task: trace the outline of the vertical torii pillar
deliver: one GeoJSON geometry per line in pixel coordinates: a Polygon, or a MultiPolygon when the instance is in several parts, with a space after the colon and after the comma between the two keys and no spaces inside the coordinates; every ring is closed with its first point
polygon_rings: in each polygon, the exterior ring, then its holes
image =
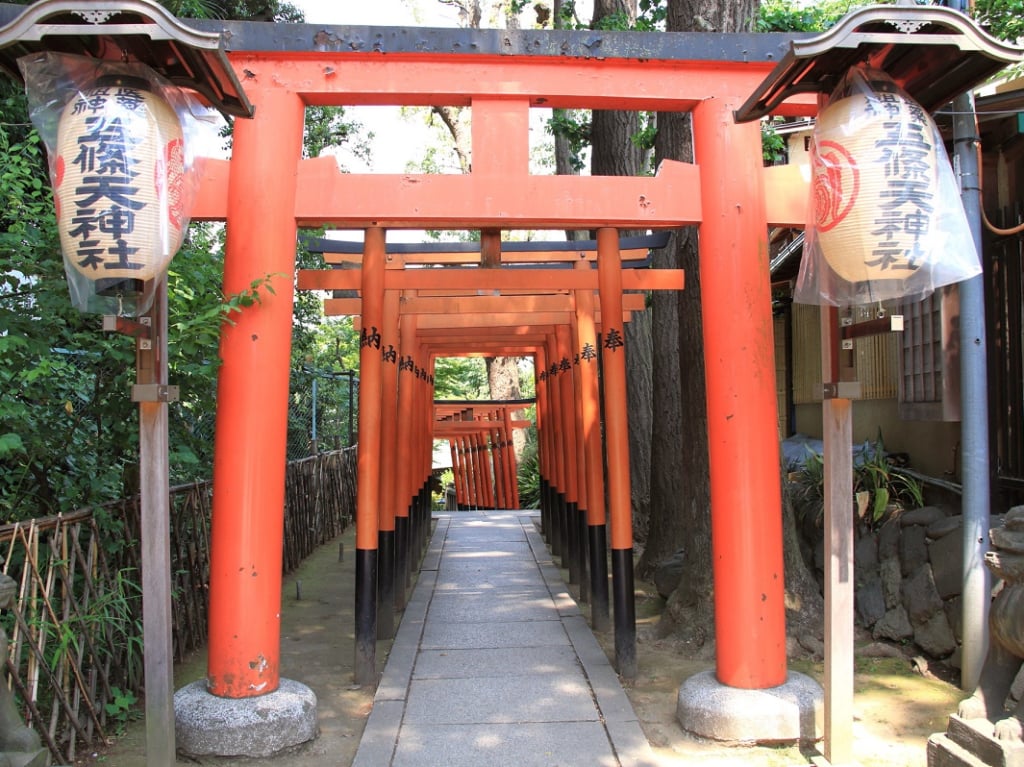
{"type": "MultiPolygon", "coordinates": [[[[260,116],[235,123],[227,207],[227,237],[223,290],[228,294],[243,292],[268,275],[274,290],[261,290],[261,300],[245,309],[222,328],[216,423],[210,581],[208,678],[183,688],[174,696],[179,749],[188,754],[264,756],[316,737],[316,697],[307,686],[279,677],[283,523],[294,266],[297,230],[294,212],[305,106],[295,93],[270,86],[247,90],[260,116]],[[258,712],[272,710],[276,715],[262,718],[258,712]]],[[[246,63],[250,70],[270,75],[258,60],[246,63]]]]}
{"type": "Polygon", "coordinates": [[[572,364],[571,331],[569,325],[563,324],[555,327],[555,341],[558,358],[558,370],[557,385],[559,389],[560,410],[559,415],[560,421],[559,428],[564,440],[563,456],[566,505],[563,520],[563,531],[565,535],[565,554],[562,565],[568,570],[569,584],[580,584],[582,558],[580,544],[578,519],[579,507],[577,465],[575,396],[572,364]]]}
{"type": "Polygon", "coordinates": [[[702,222],[699,230],[701,299],[704,329],[710,475],[716,647],[716,670],[688,678],[680,690],[677,715],[683,727],[701,736],[722,740],[775,741],[814,737],[801,729],[801,709],[813,708],[821,696],[820,687],[806,676],[787,674],[780,467],[766,214],[759,125],[755,123],[736,124],[732,115],[743,99],[726,95],[702,101],[693,112],[694,150],[701,173],[702,222]]]}
{"type": "Polygon", "coordinates": [[[539,486],[542,526],[542,532],[553,554],[558,555],[555,545],[558,539],[553,511],[551,456],[552,450],[550,433],[549,410],[546,380],[546,355],[542,345],[534,353],[535,386],[536,398],[536,416],[539,486]]]}
{"type": "Polygon", "coordinates": [[[587,506],[586,514],[587,548],[589,555],[588,567],[590,578],[591,624],[594,631],[607,631],[610,625],[607,560],[607,531],[604,488],[598,369],[598,342],[594,312],[594,295],[592,291],[576,291],[576,311],[581,394],[582,438],[584,444],[587,506]]]}
{"type": "Polygon", "coordinates": [[[407,588],[411,578],[412,537],[411,512],[415,496],[420,489],[417,484],[419,467],[414,459],[414,442],[416,381],[413,377],[414,357],[416,342],[417,316],[411,314],[400,317],[400,337],[398,385],[398,411],[405,416],[398,421],[398,465],[404,468],[399,473],[395,524],[396,564],[395,609],[404,609],[406,604],[407,588]]]}
{"type": "Polygon", "coordinates": [[[623,679],[634,680],[637,674],[634,576],[627,413],[625,343],[623,328],[621,260],[618,230],[611,228],[600,228],[597,233],[599,288],[604,338],[601,351],[604,386],[608,510],[611,524],[611,548],[616,670],[623,679]]]}
{"type": "Polygon", "coordinates": [[[378,541],[378,590],[377,635],[380,640],[394,638],[395,628],[394,608],[396,585],[396,530],[398,473],[410,470],[408,466],[398,463],[398,362],[400,294],[395,290],[386,290],[384,295],[381,349],[382,364],[381,377],[381,450],[379,458],[380,502],[378,541]]]}
{"type": "Polygon", "coordinates": [[[381,228],[366,229],[362,267],[362,306],[360,356],[359,435],[357,458],[357,481],[355,595],[355,648],[354,681],[360,685],[376,684],[377,597],[380,488],[382,377],[381,331],[384,315],[385,234],[381,228]]]}
{"type": "Polygon", "coordinates": [[[502,413],[504,422],[502,432],[508,482],[509,504],[509,509],[519,509],[518,468],[513,439],[514,428],[512,422],[512,412],[510,408],[504,408],[502,413]]]}

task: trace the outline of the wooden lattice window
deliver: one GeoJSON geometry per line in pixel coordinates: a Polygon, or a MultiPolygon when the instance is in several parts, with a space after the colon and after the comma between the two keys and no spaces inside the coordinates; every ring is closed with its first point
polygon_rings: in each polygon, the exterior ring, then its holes
{"type": "Polygon", "coordinates": [[[959,421],[960,417],[959,372],[959,291],[953,286],[937,291],[923,301],[903,304],[904,330],[901,335],[900,358],[899,414],[905,420],[959,421]]]}
{"type": "MultiPolygon", "coordinates": [[[[809,404],[822,401],[821,353],[820,348],[820,310],[818,306],[794,304],[793,313],[793,396],[794,404],[809,404]]],[[[855,339],[852,363],[855,368],[854,379],[861,384],[861,400],[893,399],[897,394],[897,333],[885,333],[872,336],[865,336],[855,339]]],[[[846,307],[840,314],[847,317],[855,324],[874,319],[876,307],[846,307]]],[[[891,313],[892,309],[887,303],[885,309],[891,313]]]]}

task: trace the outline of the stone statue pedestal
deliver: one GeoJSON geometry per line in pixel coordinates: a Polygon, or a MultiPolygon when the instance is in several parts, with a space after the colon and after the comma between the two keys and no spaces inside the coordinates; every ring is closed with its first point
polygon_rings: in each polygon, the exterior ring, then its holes
{"type": "Polygon", "coordinates": [[[23,753],[6,753],[0,754],[0,767],[47,767],[47,753],[45,749],[41,749],[35,752],[23,753]]]}
{"type": "Polygon", "coordinates": [[[950,717],[947,732],[932,735],[927,742],[927,763],[929,767],[1024,767],[1024,743],[1017,741],[1000,740],[995,737],[993,723],[987,719],[964,719],[954,714],[950,717]]]}

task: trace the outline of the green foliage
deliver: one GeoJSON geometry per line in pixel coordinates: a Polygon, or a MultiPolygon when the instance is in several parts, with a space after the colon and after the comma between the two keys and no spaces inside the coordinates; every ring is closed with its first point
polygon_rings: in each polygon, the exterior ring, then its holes
{"type": "Polygon", "coordinates": [[[870,522],[877,523],[882,520],[888,508],[893,504],[902,508],[917,508],[923,506],[923,488],[920,482],[903,472],[889,460],[880,441],[876,441],[862,455],[860,460],[855,462],[854,471],[854,495],[863,492],[868,493],[867,509],[870,513],[870,522]]]}
{"type": "Polygon", "coordinates": [[[304,15],[300,9],[290,3],[276,0],[162,0],[160,2],[173,14],[181,18],[198,18],[227,19],[280,22],[304,22],[304,15]]]}
{"type": "Polygon", "coordinates": [[[786,141],[785,137],[777,133],[773,122],[766,120],[761,122],[762,155],[765,165],[771,165],[779,163],[786,158],[786,141]]]}
{"type": "Polygon", "coordinates": [[[973,17],[981,24],[995,37],[1011,42],[1015,42],[1024,38],[1024,0],[975,0],[973,17]]]}
{"type": "MultiPolygon", "coordinates": [[[[113,699],[105,703],[106,711],[119,723],[126,723],[134,714],[135,697],[129,690],[140,688],[143,680],[143,640],[141,588],[133,582],[137,575],[131,568],[116,571],[112,580],[85,580],[80,572],[68,572],[70,563],[66,561],[49,562],[51,574],[63,571],[61,589],[50,594],[48,608],[40,595],[27,597],[20,606],[34,644],[42,654],[42,662],[59,679],[73,667],[87,674],[90,667],[110,669],[122,686],[109,688],[113,699]]],[[[23,645],[22,652],[28,654],[30,649],[23,645]]]]}
{"type": "Polygon", "coordinates": [[[640,114],[641,129],[638,132],[630,137],[632,143],[638,148],[646,152],[652,152],[654,148],[657,131],[656,117],[654,113],[648,112],[644,112],[640,114]]]}
{"type": "Polygon", "coordinates": [[[104,708],[108,716],[116,724],[116,734],[119,736],[123,735],[128,723],[134,719],[138,718],[139,713],[135,708],[139,698],[129,690],[122,690],[118,687],[112,685],[111,692],[113,699],[105,704],[104,708]]]}
{"type": "Polygon", "coordinates": [[[792,0],[764,0],[760,3],[756,25],[756,32],[822,32],[832,26],[844,15],[858,5],[851,0],[826,0],[810,4],[806,4],[792,0]]]}
{"type": "Polygon", "coordinates": [[[594,28],[599,30],[614,31],[627,31],[635,29],[628,13],[624,11],[618,11],[607,15],[596,22],[594,28]]]}
{"type": "Polygon", "coordinates": [[[659,31],[664,30],[667,13],[667,0],[639,0],[638,5],[638,15],[635,29],[643,31],[659,31]]]}
{"type": "MultiPolygon", "coordinates": [[[[102,333],[98,316],[80,314],[70,306],[56,228],[45,149],[28,119],[24,92],[11,80],[0,80],[0,273],[0,433],[0,521],[51,515],[137,493],[137,410],[129,395],[135,368],[134,341],[126,336],[102,333]]],[[[211,476],[220,327],[273,289],[269,274],[234,296],[223,295],[224,225],[192,223],[182,248],[172,261],[168,275],[169,381],[180,387],[180,399],[170,407],[169,440],[172,484],[211,476]]],[[[309,109],[304,154],[309,157],[341,145],[357,155],[367,152],[358,126],[338,108],[309,109]]],[[[175,15],[191,17],[297,20],[302,16],[289,3],[196,0],[165,3],[175,15]]],[[[320,297],[300,292],[295,301],[293,348],[300,361],[328,345],[331,340],[315,341],[322,318],[320,297]]],[[[300,267],[323,267],[322,258],[300,250],[296,259],[300,267]]]]}
{"type": "Polygon", "coordinates": [[[448,357],[437,359],[435,363],[434,380],[435,399],[481,399],[489,397],[489,387],[485,362],[480,357],[448,357]]]}
{"type": "Polygon", "coordinates": [[[547,132],[553,136],[560,136],[568,139],[570,151],[570,164],[574,171],[579,172],[585,167],[583,156],[583,150],[591,145],[591,131],[592,125],[589,111],[583,110],[554,110],[552,118],[548,120],[546,127],[547,132]]]}
{"type": "MultiPolygon", "coordinates": [[[[864,520],[870,527],[883,521],[888,510],[894,506],[906,509],[918,508],[924,505],[922,484],[893,463],[886,454],[881,440],[877,440],[855,458],[851,488],[851,500],[864,514],[864,520]]],[[[802,515],[812,514],[820,526],[823,512],[825,475],[823,456],[812,452],[794,473],[790,474],[790,479],[794,484],[794,499],[797,503],[797,511],[802,515]]]]}
{"type": "Polygon", "coordinates": [[[109,499],[108,490],[121,484],[124,469],[133,459],[133,411],[117,404],[128,388],[127,370],[135,360],[131,345],[96,332],[96,317],[84,317],[70,306],[58,241],[44,147],[28,121],[24,94],[9,80],[0,82],[0,259],[0,375],[0,505],[0,518],[10,520],[63,511],[109,499]]]}
{"type": "MultiPolygon", "coordinates": [[[[438,491],[432,491],[431,497],[432,509],[439,511],[445,511],[447,508],[447,488],[454,485],[454,474],[452,469],[449,468],[442,471],[438,477],[438,491]]],[[[446,444],[435,442],[435,446],[438,444],[446,444]]]]}
{"type": "Polygon", "coordinates": [[[369,147],[361,138],[362,125],[347,117],[344,109],[340,107],[324,106],[315,106],[306,108],[304,135],[304,149],[303,153],[305,157],[318,157],[326,150],[343,146],[356,157],[364,161],[369,161],[369,147]]]}
{"type": "Polygon", "coordinates": [[[526,509],[536,509],[540,507],[540,473],[537,432],[535,427],[531,426],[526,432],[525,445],[518,466],[517,474],[519,491],[520,507],[526,509]]]}

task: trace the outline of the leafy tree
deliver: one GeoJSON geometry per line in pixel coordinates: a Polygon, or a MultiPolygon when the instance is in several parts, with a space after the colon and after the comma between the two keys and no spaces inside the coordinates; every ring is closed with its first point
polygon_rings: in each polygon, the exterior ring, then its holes
{"type": "Polygon", "coordinates": [[[832,26],[845,14],[859,5],[851,0],[827,0],[810,4],[797,3],[792,0],[763,0],[758,9],[756,19],[756,32],[786,32],[790,31],[821,32],[832,26]]]}
{"type": "Polygon", "coordinates": [[[974,4],[974,16],[995,37],[1012,42],[1017,42],[1024,38],[1024,3],[1019,0],[977,0],[974,4]]]}
{"type": "Polygon", "coordinates": [[[42,142],[27,120],[26,99],[18,86],[7,80],[0,83],[0,195],[3,199],[0,259],[4,265],[0,280],[0,388],[5,392],[0,402],[0,515],[10,520],[87,504],[104,497],[106,488],[121,482],[123,469],[131,460],[130,418],[122,418],[116,400],[127,387],[126,370],[135,358],[131,348],[102,336],[92,323],[72,308],[67,295],[42,142]]]}
{"type": "MultiPolygon", "coordinates": [[[[460,173],[470,173],[472,147],[469,110],[450,106],[433,106],[429,111],[430,124],[439,126],[439,135],[446,134],[460,173]]],[[[480,0],[439,0],[444,4],[458,8],[467,27],[480,28],[486,16],[490,24],[510,28],[518,28],[523,5],[517,1],[484,3],[480,0]]],[[[496,399],[519,399],[520,391],[518,359],[513,357],[494,357],[487,360],[485,379],[489,385],[475,396],[496,399]]],[[[476,362],[439,360],[435,374],[435,386],[450,386],[454,389],[472,390],[475,385],[474,377],[476,362]],[[462,372],[471,377],[464,382],[453,382],[448,375],[457,371],[462,372]]],[[[428,172],[437,172],[444,162],[439,152],[431,148],[420,168],[428,172]]],[[[468,235],[475,239],[479,237],[478,231],[468,235]]]]}
{"type": "MultiPolygon", "coordinates": [[[[24,93],[13,81],[0,80],[0,220],[0,391],[0,517],[9,520],[47,515],[113,499],[137,491],[137,409],[128,396],[134,377],[134,341],[126,336],[102,333],[98,316],[80,314],[70,306],[57,234],[45,150],[29,121],[24,93]]],[[[170,443],[172,482],[210,476],[220,327],[237,311],[257,301],[269,286],[261,279],[237,296],[222,295],[223,225],[195,222],[169,269],[169,379],[180,387],[181,399],[170,408],[170,443]]],[[[307,122],[306,156],[342,145],[366,152],[358,140],[359,129],[340,109],[316,108],[307,122]]],[[[177,15],[298,20],[302,15],[287,3],[236,2],[222,5],[202,0],[166,4],[177,15]]],[[[300,360],[312,350],[315,355],[322,312],[318,298],[300,294],[297,299],[294,349],[300,360]]],[[[322,259],[302,251],[298,262],[305,266],[322,266],[322,259]]]]}
{"type": "Polygon", "coordinates": [[[446,357],[437,359],[435,363],[434,396],[438,399],[486,399],[489,395],[489,385],[486,366],[483,359],[478,357],[446,357]]]}

